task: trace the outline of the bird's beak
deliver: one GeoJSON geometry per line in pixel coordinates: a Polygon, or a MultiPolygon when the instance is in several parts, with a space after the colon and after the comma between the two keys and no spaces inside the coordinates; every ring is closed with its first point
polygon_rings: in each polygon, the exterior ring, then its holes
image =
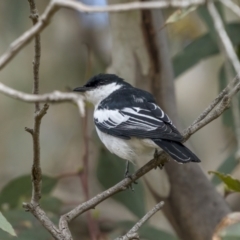
{"type": "Polygon", "coordinates": [[[73,91],[80,92],[84,92],[88,91],[92,89],[91,87],[87,87],[83,86],[84,87],[78,87],[74,89],[73,90],[73,91]]]}

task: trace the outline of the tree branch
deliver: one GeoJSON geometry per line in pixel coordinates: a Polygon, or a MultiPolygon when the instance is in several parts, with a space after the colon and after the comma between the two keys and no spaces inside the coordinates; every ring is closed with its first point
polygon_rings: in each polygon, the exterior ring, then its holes
{"type": "Polygon", "coordinates": [[[37,95],[24,93],[11,88],[2,83],[0,83],[0,93],[2,93],[15,99],[30,103],[41,102],[49,102],[53,103],[68,102],[73,102],[77,104],[79,109],[80,115],[84,117],[84,111],[85,113],[84,106],[83,97],[78,94],[74,93],[68,93],[57,91],[53,91],[52,93],[37,95]]]}
{"type": "Polygon", "coordinates": [[[114,240],[125,240],[140,239],[137,232],[144,223],[148,220],[157,212],[163,207],[164,203],[162,200],[160,203],[156,204],[154,208],[152,209],[141,219],[123,236],[116,239],[114,240]]]}
{"type": "MultiPolygon", "coordinates": [[[[35,53],[33,63],[34,84],[33,87],[33,94],[38,94],[39,92],[39,70],[41,53],[41,49],[40,34],[36,34],[35,39],[35,53]]],[[[30,7],[30,18],[32,19],[33,25],[37,24],[39,15],[38,16],[38,11],[36,7],[35,2],[34,0],[28,0],[30,7]]],[[[35,104],[35,112],[38,112],[40,109],[39,104],[37,101],[35,104]]]]}

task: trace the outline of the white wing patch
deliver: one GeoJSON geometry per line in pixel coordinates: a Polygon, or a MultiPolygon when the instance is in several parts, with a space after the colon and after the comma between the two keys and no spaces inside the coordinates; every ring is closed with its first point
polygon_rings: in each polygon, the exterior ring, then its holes
{"type": "Polygon", "coordinates": [[[135,108],[125,108],[120,111],[118,110],[100,109],[96,109],[94,113],[94,119],[98,121],[101,125],[109,129],[114,128],[121,124],[121,125],[120,129],[125,130],[138,129],[142,129],[145,131],[152,131],[157,129],[162,121],[162,120],[159,119],[154,117],[147,114],[140,113],[140,111],[150,112],[150,110],[148,110],[142,109],[138,107],[133,107],[135,108]]]}
{"type": "Polygon", "coordinates": [[[99,123],[100,123],[107,127],[108,128],[113,128],[124,122],[128,121],[128,120],[130,117],[126,115],[122,114],[117,110],[100,109],[96,109],[94,113],[94,119],[97,119],[99,123]]]}

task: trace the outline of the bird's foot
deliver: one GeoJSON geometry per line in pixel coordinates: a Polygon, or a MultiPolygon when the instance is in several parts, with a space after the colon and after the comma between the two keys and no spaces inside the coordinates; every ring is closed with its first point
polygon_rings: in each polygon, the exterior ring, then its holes
{"type": "MultiPolygon", "coordinates": [[[[129,161],[126,162],[126,167],[124,175],[124,178],[131,178],[129,179],[133,180],[132,177],[132,176],[129,171],[129,161]]],[[[134,189],[132,185],[132,183],[131,184],[129,184],[127,188],[132,190],[133,192],[134,190],[134,189]]],[[[135,180],[133,183],[136,184],[137,184],[137,183],[135,180]]]]}

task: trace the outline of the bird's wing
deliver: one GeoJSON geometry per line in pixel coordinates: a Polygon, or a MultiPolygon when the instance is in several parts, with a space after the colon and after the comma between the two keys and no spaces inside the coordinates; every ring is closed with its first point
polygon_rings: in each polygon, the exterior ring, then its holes
{"type": "Polygon", "coordinates": [[[155,139],[165,139],[180,142],[183,138],[181,135],[172,123],[168,116],[162,111],[160,107],[153,102],[149,102],[144,99],[140,102],[137,102],[137,104],[122,108],[118,109],[114,109],[100,108],[95,110],[94,117],[94,121],[98,129],[103,132],[117,137],[125,139],[129,139],[133,137],[155,139]]]}

